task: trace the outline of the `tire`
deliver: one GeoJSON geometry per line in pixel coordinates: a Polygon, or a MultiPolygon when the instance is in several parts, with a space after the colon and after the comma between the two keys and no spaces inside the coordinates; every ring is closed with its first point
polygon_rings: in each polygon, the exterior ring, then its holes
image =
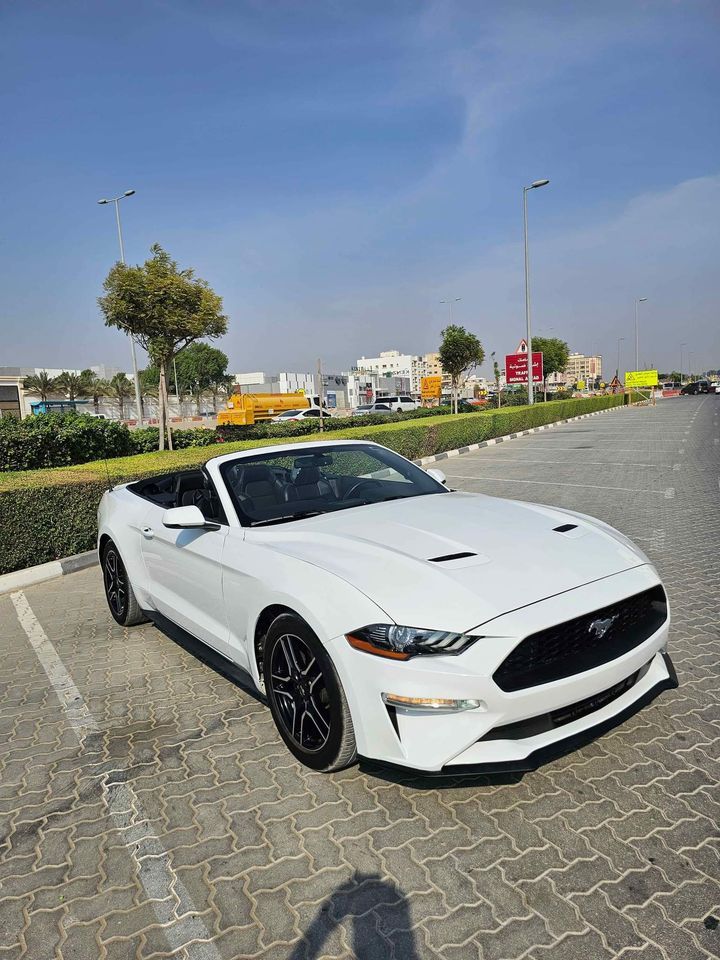
{"type": "Polygon", "coordinates": [[[110,540],[103,548],[101,562],[106,599],[111,614],[118,624],[125,626],[134,626],[148,621],[144,614],[138,603],[125,567],[115,544],[110,540]]]}
{"type": "Polygon", "coordinates": [[[342,685],[329,655],[307,623],[295,614],[283,614],[273,621],[266,636],[263,654],[265,687],[271,712],[279,733],[291,753],[302,763],[312,769],[325,772],[336,771],[356,763],[357,754],[353,723],[342,685]]]}
{"type": "Polygon", "coordinates": [[[403,412],[403,408],[400,406],[399,405],[396,411],[397,413],[401,413],[403,412]]]}

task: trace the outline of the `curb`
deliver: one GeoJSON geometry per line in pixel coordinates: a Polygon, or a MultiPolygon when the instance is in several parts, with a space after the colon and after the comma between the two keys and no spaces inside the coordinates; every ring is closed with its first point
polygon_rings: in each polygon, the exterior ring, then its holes
{"type": "MultiPolygon", "coordinates": [[[[5,574],[0,576],[0,595],[24,588],[31,585],[60,577],[99,564],[97,550],[87,552],[5,574]]],[[[417,466],[423,466],[520,437],[529,435],[564,424],[582,420],[589,417],[630,408],[623,405],[589,413],[543,425],[523,431],[487,440],[413,461],[417,466]]]]}
{"type": "Polygon", "coordinates": [[[630,407],[625,405],[614,406],[603,410],[595,411],[571,418],[557,421],[526,430],[491,439],[452,450],[443,452],[413,461],[417,466],[424,466],[453,457],[476,451],[483,448],[514,439],[532,434],[564,424],[575,422],[591,417],[619,410],[630,409],[630,407]]]}
{"type": "Polygon", "coordinates": [[[93,550],[87,552],[5,574],[0,576],[0,595],[22,589],[28,586],[39,583],[82,570],[98,564],[98,558],[97,551],[93,550]]]}

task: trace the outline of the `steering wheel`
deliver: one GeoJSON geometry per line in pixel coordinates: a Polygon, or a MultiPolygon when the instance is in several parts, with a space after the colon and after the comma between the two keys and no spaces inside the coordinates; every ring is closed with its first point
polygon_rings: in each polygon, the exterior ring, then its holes
{"type": "Polygon", "coordinates": [[[380,482],[375,479],[360,479],[359,481],[352,485],[344,495],[342,499],[344,500],[352,498],[362,487],[372,485],[374,490],[375,489],[380,486],[380,482]]]}

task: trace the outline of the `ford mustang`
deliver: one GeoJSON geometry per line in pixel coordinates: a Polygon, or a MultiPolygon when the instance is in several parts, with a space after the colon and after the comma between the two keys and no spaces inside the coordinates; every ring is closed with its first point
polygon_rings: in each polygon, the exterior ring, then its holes
{"type": "Polygon", "coordinates": [[[296,758],[313,769],[331,771],[350,765],[360,756],[429,773],[497,769],[526,770],[603,732],[677,682],[666,649],[670,617],[666,594],[652,562],[622,534],[597,519],[555,508],[449,490],[440,470],[425,470],[380,445],[368,442],[332,441],[278,445],[215,457],[202,468],[138,480],[107,491],[100,504],[98,546],[109,611],[121,625],[168,621],[248,674],[268,705],[283,741],[296,758]]]}

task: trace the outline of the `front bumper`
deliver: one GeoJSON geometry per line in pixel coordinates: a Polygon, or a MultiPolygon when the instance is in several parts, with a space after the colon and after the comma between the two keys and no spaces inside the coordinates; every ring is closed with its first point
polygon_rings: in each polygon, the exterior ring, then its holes
{"type": "Polygon", "coordinates": [[[665,655],[670,619],[650,637],[625,654],[605,664],[564,679],[512,692],[501,691],[491,675],[524,635],[560,623],[651,587],[659,582],[653,567],[643,566],[503,615],[474,632],[485,635],[459,657],[418,657],[406,662],[389,661],[351,648],[343,636],[334,639],[329,645],[349,702],[360,756],[428,773],[444,773],[491,770],[527,770],[598,735],[654,698],[662,690],[677,684],[670,659],[665,655]],[[381,698],[383,692],[418,697],[440,697],[481,700],[480,708],[454,713],[386,708],[381,698]],[[552,714],[562,717],[562,723],[532,734],[534,720],[552,714]],[[632,685],[604,700],[602,695],[617,688],[632,677],[632,685]],[[520,730],[503,739],[497,729],[511,725],[520,730]],[[592,709],[574,711],[574,705],[590,701],[592,709]]]}

